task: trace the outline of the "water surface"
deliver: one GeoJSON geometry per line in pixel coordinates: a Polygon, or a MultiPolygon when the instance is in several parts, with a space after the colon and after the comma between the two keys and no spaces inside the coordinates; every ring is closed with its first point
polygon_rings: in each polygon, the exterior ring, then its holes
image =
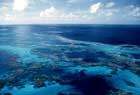
{"type": "Polygon", "coordinates": [[[111,93],[126,93],[126,95],[130,93],[134,95],[139,95],[140,93],[140,41],[139,37],[140,33],[140,25],[1,25],[0,28],[0,93],[10,93],[13,95],[30,95],[60,95],[66,93],[71,93],[81,95],[105,95],[111,93]],[[51,92],[56,91],[53,93],[51,92]]]}

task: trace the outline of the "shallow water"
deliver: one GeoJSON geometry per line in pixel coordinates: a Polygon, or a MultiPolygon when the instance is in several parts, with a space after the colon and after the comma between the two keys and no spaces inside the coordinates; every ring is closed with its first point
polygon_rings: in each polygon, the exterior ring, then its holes
{"type": "Polygon", "coordinates": [[[23,93],[23,95],[36,95],[33,93],[44,95],[56,95],[59,93],[77,93],[81,95],[104,95],[110,93],[110,91],[114,91],[115,94],[117,90],[120,93],[131,93],[134,95],[140,95],[140,43],[139,39],[140,25],[12,25],[8,26],[4,25],[0,26],[0,85],[3,85],[4,80],[4,87],[0,91],[0,93],[10,93],[13,95],[19,95],[19,93],[23,93]],[[97,81],[95,87],[90,85],[85,85],[85,81],[89,81],[97,81]],[[54,80],[56,82],[50,86],[44,85],[48,80],[51,84],[54,80]],[[90,89],[94,90],[98,92],[92,92],[90,89]],[[52,91],[56,91],[53,94],[52,91]],[[79,89],[79,84],[81,86],[79,89]],[[100,92],[97,91],[100,90],[100,92]]]}

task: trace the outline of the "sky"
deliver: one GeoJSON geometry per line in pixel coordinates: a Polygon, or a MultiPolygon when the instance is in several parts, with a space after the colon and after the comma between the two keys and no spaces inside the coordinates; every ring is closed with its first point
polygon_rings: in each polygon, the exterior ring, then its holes
{"type": "Polygon", "coordinates": [[[0,0],[0,24],[72,24],[120,24],[140,24],[140,0],[0,0]]]}

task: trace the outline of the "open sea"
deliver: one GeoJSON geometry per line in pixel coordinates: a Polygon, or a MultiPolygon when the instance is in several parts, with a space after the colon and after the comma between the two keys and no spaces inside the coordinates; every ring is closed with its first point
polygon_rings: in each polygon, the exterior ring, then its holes
{"type": "Polygon", "coordinates": [[[140,25],[97,25],[87,24],[79,25],[71,25],[69,24],[65,25],[60,25],[0,25],[0,95],[140,95],[140,25]]]}

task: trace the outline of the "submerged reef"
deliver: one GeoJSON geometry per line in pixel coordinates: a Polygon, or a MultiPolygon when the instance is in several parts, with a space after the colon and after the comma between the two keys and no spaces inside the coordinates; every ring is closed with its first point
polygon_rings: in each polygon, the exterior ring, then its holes
{"type": "Polygon", "coordinates": [[[102,76],[93,76],[91,77],[85,78],[81,80],[75,80],[70,83],[75,86],[76,89],[80,90],[83,94],[84,95],[103,95],[108,94],[106,93],[114,88],[110,86],[108,82],[107,84],[107,81],[105,79],[104,80],[102,76]]]}
{"type": "Polygon", "coordinates": [[[105,95],[133,95],[130,93],[119,90],[113,91],[115,90],[111,91],[107,94],[105,95]]]}
{"type": "Polygon", "coordinates": [[[0,89],[2,89],[5,85],[5,80],[0,80],[0,89]]]}

